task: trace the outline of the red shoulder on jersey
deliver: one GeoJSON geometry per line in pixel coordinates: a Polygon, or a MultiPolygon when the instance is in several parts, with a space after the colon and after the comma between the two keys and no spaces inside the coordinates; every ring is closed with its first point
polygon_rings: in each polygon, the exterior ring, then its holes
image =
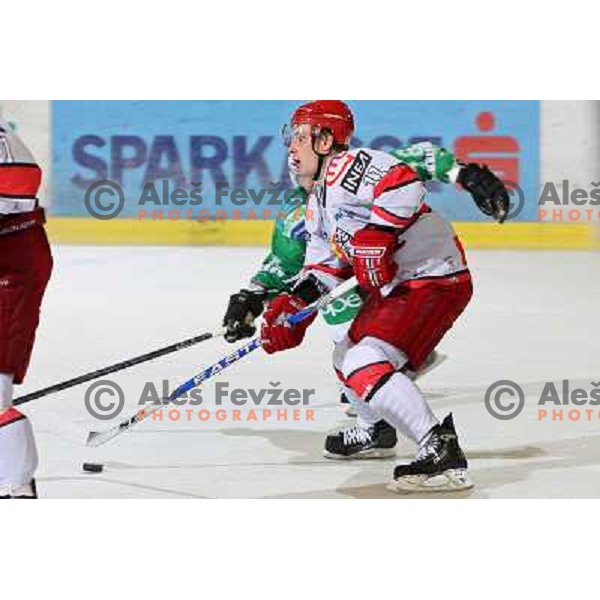
{"type": "Polygon", "coordinates": [[[391,168],[379,182],[374,189],[374,198],[377,198],[384,193],[397,189],[415,182],[420,181],[416,171],[406,164],[399,164],[391,168]]]}

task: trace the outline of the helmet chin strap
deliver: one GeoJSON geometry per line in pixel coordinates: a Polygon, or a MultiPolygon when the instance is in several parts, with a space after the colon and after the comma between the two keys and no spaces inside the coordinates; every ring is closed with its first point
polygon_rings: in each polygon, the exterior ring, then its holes
{"type": "Polygon", "coordinates": [[[313,181],[318,181],[321,177],[324,164],[326,158],[334,151],[334,147],[333,143],[329,153],[323,154],[317,151],[316,146],[317,136],[315,135],[312,140],[312,148],[318,158],[318,162],[317,169],[313,177],[313,181]]]}
{"type": "Polygon", "coordinates": [[[325,160],[325,158],[329,155],[325,155],[317,153],[318,160],[318,164],[317,169],[314,176],[313,177],[313,181],[318,181],[321,177],[321,171],[322,171],[325,160]]]}

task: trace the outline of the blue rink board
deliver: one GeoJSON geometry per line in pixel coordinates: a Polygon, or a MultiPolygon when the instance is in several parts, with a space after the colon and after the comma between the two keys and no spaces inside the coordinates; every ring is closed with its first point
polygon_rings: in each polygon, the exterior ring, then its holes
{"type": "MultiPolygon", "coordinates": [[[[124,190],[126,201],[121,217],[136,217],[140,208],[154,209],[156,205],[139,203],[145,182],[168,180],[169,189],[200,187],[202,204],[162,207],[214,211],[220,208],[241,210],[244,215],[254,205],[234,206],[226,200],[220,205],[215,204],[214,187],[216,179],[230,188],[261,189],[276,180],[289,185],[285,152],[279,132],[299,101],[55,101],[52,106],[53,156],[52,213],[61,216],[89,216],[84,205],[85,190],[94,181],[105,179],[116,181],[124,190]]],[[[537,221],[536,198],[539,183],[540,103],[536,101],[349,101],[356,117],[357,137],[353,144],[387,149],[428,139],[451,150],[469,148],[469,158],[499,165],[518,180],[526,201],[518,220],[537,221]]],[[[485,220],[468,196],[450,185],[433,184],[430,188],[429,202],[454,220],[485,220]]]]}

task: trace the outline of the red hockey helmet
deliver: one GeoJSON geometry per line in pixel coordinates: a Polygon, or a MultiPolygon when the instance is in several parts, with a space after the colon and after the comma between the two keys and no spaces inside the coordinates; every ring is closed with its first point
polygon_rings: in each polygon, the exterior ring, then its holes
{"type": "Polygon", "coordinates": [[[337,100],[317,100],[305,104],[296,109],[292,117],[292,126],[306,124],[322,129],[327,129],[331,131],[335,143],[342,146],[348,146],[354,131],[354,118],[351,110],[344,102],[337,100]]]}

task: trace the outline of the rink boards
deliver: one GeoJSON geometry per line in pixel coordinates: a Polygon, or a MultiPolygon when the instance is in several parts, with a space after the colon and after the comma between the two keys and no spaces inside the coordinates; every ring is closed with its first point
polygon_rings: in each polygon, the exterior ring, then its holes
{"type": "MultiPolygon", "coordinates": [[[[55,243],[104,245],[139,245],[216,246],[221,245],[244,246],[269,245],[274,224],[270,221],[241,222],[229,221],[222,222],[214,221],[199,222],[187,221],[158,221],[142,222],[132,219],[118,219],[106,222],[99,222],[90,218],[54,217],[49,220],[48,229],[51,240],[55,243]]],[[[599,249],[600,239],[597,228],[586,224],[564,224],[527,222],[503,224],[457,221],[452,223],[467,248],[486,249],[504,248],[509,249],[562,249],[566,250],[599,249]]]]}
{"type": "MultiPolygon", "coordinates": [[[[265,201],[234,203],[235,190],[261,192],[277,182],[284,188],[290,187],[285,151],[278,132],[298,101],[231,101],[157,102],[135,101],[103,102],[84,101],[20,102],[3,103],[5,118],[29,141],[45,170],[42,201],[48,208],[48,229],[53,243],[111,245],[268,245],[277,209],[265,201]],[[93,218],[86,204],[86,193],[101,179],[116,183],[122,192],[123,206],[115,218],[104,220],[93,218]],[[160,189],[162,184],[170,185],[167,200],[164,192],[158,204],[142,197],[148,182],[160,189]],[[202,202],[173,203],[169,194],[175,189],[198,192],[202,202]],[[216,187],[225,184],[229,193],[220,199],[216,187]],[[265,210],[272,214],[264,220],[265,210]]],[[[583,145],[573,132],[577,130],[567,107],[531,101],[349,101],[356,115],[358,137],[352,143],[386,150],[427,140],[449,149],[465,161],[485,162],[505,180],[517,184],[518,216],[500,227],[478,211],[470,196],[452,185],[429,184],[427,202],[451,219],[467,248],[576,249],[596,248],[600,244],[597,229],[600,213],[595,206],[593,219],[570,219],[567,212],[557,220],[540,215],[539,196],[545,178],[556,182],[560,189],[564,159],[553,156],[557,148],[574,148],[568,160],[575,186],[583,187],[591,185],[583,145]],[[557,128],[557,113],[564,116],[561,130],[557,128]]]]}

